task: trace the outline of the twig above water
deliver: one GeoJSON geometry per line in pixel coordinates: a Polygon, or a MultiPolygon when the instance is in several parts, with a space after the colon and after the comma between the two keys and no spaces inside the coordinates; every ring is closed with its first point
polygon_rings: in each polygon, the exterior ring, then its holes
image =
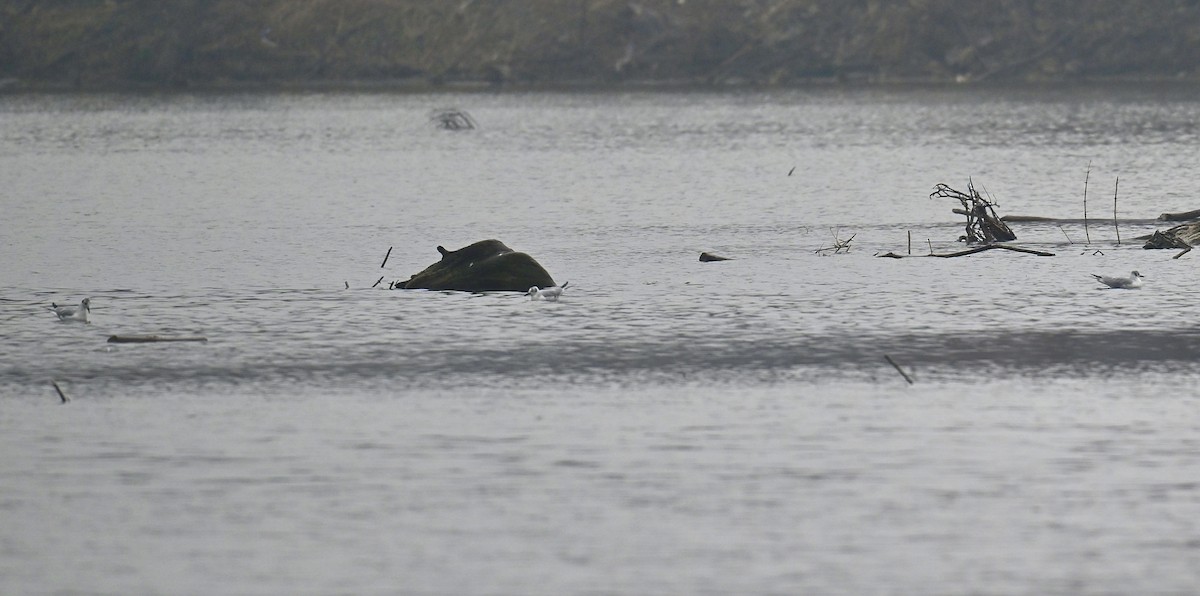
{"type": "Polygon", "coordinates": [[[909,385],[914,384],[913,380],[890,356],[885,354],[884,357],[887,362],[892,365],[895,369],[904,379],[909,385]]]}
{"type": "Polygon", "coordinates": [[[65,394],[59,385],[56,381],[52,380],[51,383],[54,388],[59,396],[61,401],[59,402],[62,404],[68,403],[70,400],[65,394]]]}
{"type": "Polygon", "coordinates": [[[1119,177],[1117,177],[1114,187],[1113,212],[1113,217],[1114,227],[1116,231],[1117,241],[1119,247],[1121,244],[1117,214],[1117,193],[1119,185],[1119,177]]]}
{"type": "Polygon", "coordinates": [[[822,247],[813,252],[819,255],[825,256],[827,252],[832,251],[832,254],[838,254],[842,252],[849,252],[850,244],[857,234],[853,234],[848,238],[842,241],[839,237],[840,227],[835,230],[831,229],[833,236],[833,245],[829,247],[822,247]]]}
{"type": "Polygon", "coordinates": [[[1086,174],[1085,175],[1085,185],[1083,197],[1083,216],[1086,241],[1089,246],[1090,244],[1090,234],[1088,230],[1087,201],[1087,194],[1088,184],[1090,177],[1091,162],[1089,161],[1086,174]]]}

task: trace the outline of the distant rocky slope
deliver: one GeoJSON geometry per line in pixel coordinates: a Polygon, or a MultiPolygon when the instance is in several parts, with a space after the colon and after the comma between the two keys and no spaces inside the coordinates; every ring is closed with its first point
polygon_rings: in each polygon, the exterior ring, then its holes
{"type": "Polygon", "coordinates": [[[0,0],[0,78],[10,86],[49,85],[90,87],[397,82],[445,83],[463,81],[524,85],[651,83],[789,85],[820,79],[882,82],[912,80],[1047,80],[1101,78],[1200,79],[1200,0],[645,0],[136,0],[0,0]]]}

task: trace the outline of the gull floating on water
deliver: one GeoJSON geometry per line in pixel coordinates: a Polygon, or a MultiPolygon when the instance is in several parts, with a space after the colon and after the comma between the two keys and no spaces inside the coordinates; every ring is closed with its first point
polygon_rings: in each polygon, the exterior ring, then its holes
{"type": "Polygon", "coordinates": [[[531,300],[536,300],[540,298],[555,301],[561,296],[565,288],[568,286],[569,282],[565,282],[560,286],[552,286],[544,289],[540,289],[536,286],[530,287],[526,294],[531,297],[531,300]]]}
{"type": "Polygon", "coordinates": [[[1101,283],[1106,285],[1110,288],[1119,289],[1134,289],[1142,287],[1143,283],[1141,274],[1136,270],[1131,272],[1130,277],[1116,277],[1104,276],[1092,274],[1094,278],[1101,283]]]}
{"type": "Polygon", "coordinates": [[[90,298],[84,298],[78,307],[70,306],[59,306],[52,302],[51,308],[57,316],[60,321],[76,321],[85,323],[89,323],[90,303],[90,298]]]}

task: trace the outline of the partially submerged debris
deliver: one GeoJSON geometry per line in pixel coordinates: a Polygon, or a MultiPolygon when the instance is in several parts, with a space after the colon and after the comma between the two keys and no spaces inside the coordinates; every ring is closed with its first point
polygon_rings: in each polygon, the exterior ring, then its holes
{"type": "Polygon", "coordinates": [[[70,399],[61,388],[57,382],[58,381],[51,380],[51,383],[60,398],[60,403],[62,404],[69,403],[70,399]]]}
{"type": "Polygon", "coordinates": [[[208,338],[200,336],[170,336],[148,335],[111,335],[106,342],[110,343],[151,343],[174,342],[207,342],[208,338]]]}
{"type": "Polygon", "coordinates": [[[1155,231],[1144,245],[1144,249],[1188,249],[1200,244],[1200,222],[1192,222],[1178,225],[1166,230],[1155,231]]]}
{"type": "Polygon", "coordinates": [[[699,257],[699,262],[708,262],[723,261],[732,260],[729,258],[720,256],[710,253],[706,252],[702,252],[699,257]]]}
{"type": "Polygon", "coordinates": [[[435,123],[438,127],[447,130],[471,130],[477,128],[475,121],[467,112],[456,108],[449,108],[435,111],[430,115],[430,120],[435,123]]]}
{"type": "MultiPolygon", "coordinates": [[[[951,253],[938,254],[932,253],[925,255],[907,255],[911,257],[914,256],[927,257],[950,258],[970,255],[990,250],[998,249],[1040,256],[1056,256],[1053,253],[1024,248],[1001,244],[988,244],[986,245],[951,253]]],[[[906,255],[900,255],[892,252],[889,252],[878,256],[882,258],[904,258],[906,255]]]]}
{"type": "Polygon", "coordinates": [[[910,385],[914,384],[913,379],[902,369],[900,365],[893,360],[889,355],[885,354],[884,359],[895,368],[895,369],[904,379],[910,385]]]}
{"type": "Polygon", "coordinates": [[[953,212],[967,217],[966,235],[959,239],[971,243],[986,243],[1010,241],[1015,240],[1016,236],[1008,225],[997,216],[993,203],[983,198],[975,189],[972,181],[969,181],[966,193],[954,189],[943,183],[938,183],[929,198],[951,198],[959,201],[963,208],[953,210],[953,212]]]}
{"type": "Polygon", "coordinates": [[[1163,213],[1156,218],[1161,221],[1187,221],[1195,219],[1200,219],[1200,209],[1196,210],[1176,213],[1163,213]]]}
{"type": "Polygon", "coordinates": [[[825,256],[828,254],[838,254],[844,252],[849,252],[850,245],[856,234],[852,234],[849,238],[843,240],[839,238],[840,232],[840,228],[831,231],[833,238],[833,245],[829,247],[824,247],[814,250],[815,254],[825,256]]]}
{"type": "Polygon", "coordinates": [[[557,285],[547,271],[528,254],[514,251],[498,240],[491,239],[477,242],[456,251],[450,251],[441,246],[436,248],[442,256],[440,260],[405,281],[395,281],[390,286],[395,289],[455,290],[472,292],[503,291],[526,292],[531,285],[543,288],[557,285]]]}

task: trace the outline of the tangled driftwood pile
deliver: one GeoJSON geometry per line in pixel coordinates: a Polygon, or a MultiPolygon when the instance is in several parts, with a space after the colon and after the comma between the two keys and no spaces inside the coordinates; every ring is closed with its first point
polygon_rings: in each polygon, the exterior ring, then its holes
{"type": "MultiPolygon", "coordinates": [[[[1178,258],[1191,251],[1193,247],[1200,243],[1200,221],[1194,221],[1187,223],[1180,224],[1165,230],[1156,230],[1148,239],[1143,248],[1148,249],[1183,249],[1173,258],[1178,258]]],[[[1164,213],[1157,219],[1165,221],[1181,221],[1200,217],[1200,210],[1180,213],[1164,213]]]]}
{"type": "Polygon", "coordinates": [[[986,243],[1010,241],[1015,240],[1016,236],[1009,226],[996,215],[993,203],[983,198],[973,186],[973,181],[969,181],[966,193],[954,189],[943,183],[937,184],[930,197],[957,199],[962,205],[961,209],[954,209],[953,212],[967,217],[966,234],[960,240],[970,243],[986,243]]]}
{"type": "MultiPolygon", "coordinates": [[[[934,254],[931,243],[929,254],[920,256],[947,258],[959,257],[997,249],[1041,256],[1054,256],[1053,253],[1001,244],[998,243],[1016,240],[1016,235],[996,213],[994,203],[983,198],[974,188],[973,181],[969,181],[966,192],[959,191],[943,183],[938,183],[929,198],[952,198],[960,202],[961,208],[952,209],[954,213],[966,216],[965,235],[958,239],[969,244],[980,244],[980,246],[950,253],[934,254]]],[[[877,256],[897,259],[911,256],[911,232],[909,233],[909,255],[902,255],[892,252],[885,253],[877,256]]]]}
{"type": "MultiPolygon", "coordinates": [[[[1144,246],[1147,249],[1170,249],[1174,248],[1185,249],[1194,247],[1200,240],[1200,221],[1194,221],[1174,226],[1166,230],[1158,230],[1153,233],[1144,246]]],[[[1178,214],[1164,213],[1157,219],[1165,221],[1183,221],[1190,218],[1186,216],[1200,217],[1200,210],[1178,214]]]]}

